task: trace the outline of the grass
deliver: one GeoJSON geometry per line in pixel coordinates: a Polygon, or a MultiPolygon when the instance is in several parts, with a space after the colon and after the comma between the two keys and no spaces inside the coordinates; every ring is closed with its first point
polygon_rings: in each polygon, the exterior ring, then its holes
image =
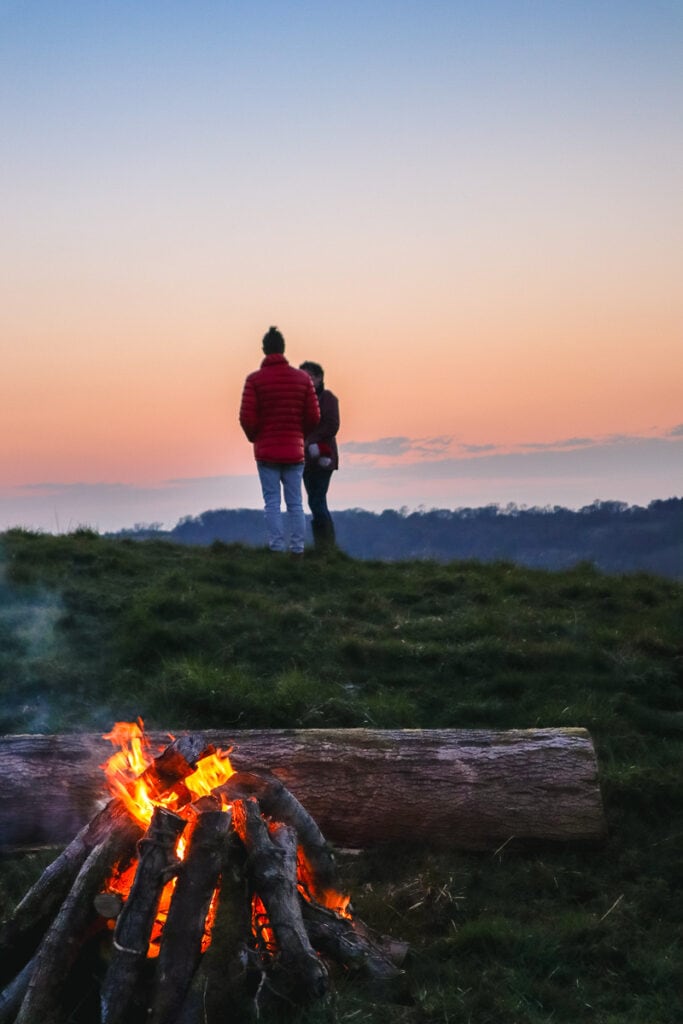
{"type": "MultiPolygon", "coordinates": [[[[302,1021],[488,1024],[561,1024],[583,1020],[608,1024],[668,1024],[683,1019],[683,900],[680,879],[683,833],[681,770],[683,747],[683,585],[646,574],[607,576],[586,564],[561,572],[528,570],[511,564],[358,562],[341,555],[297,561],[238,546],[183,547],[157,541],[108,540],[86,530],[62,538],[11,530],[0,541],[0,732],[105,731],[116,720],[142,716],[150,729],[336,726],[505,728],[581,725],[591,730],[598,756],[610,836],[599,848],[502,849],[489,855],[393,847],[343,859],[343,869],[361,917],[377,928],[411,942],[407,998],[389,1005],[343,981],[330,1005],[303,1013],[302,1021]]],[[[0,901],[11,906],[43,866],[43,854],[0,864],[0,901]]]]}

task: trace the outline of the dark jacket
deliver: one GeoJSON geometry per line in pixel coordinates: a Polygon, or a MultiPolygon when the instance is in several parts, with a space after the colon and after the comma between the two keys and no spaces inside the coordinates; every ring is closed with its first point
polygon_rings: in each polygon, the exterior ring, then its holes
{"type": "Polygon", "coordinates": [[[320,411],[317,398],[309,374],[290,366],[283,354],[270,354],[263,359],[260,369],[248,375],[244,384],[239,417],[242,429],[254,446],[254,454],[257,461],[291,464],[304,463],[304,437],[314,430],[320,419],[320,411]]]}
{"type": "Polygon", "coordinates": [[[318,458],[311,456],[308,450],[309,445],[313,443],[326,446],[329,450],[332,461],[331,469],[339,469],[339,458],[336,437],[340,424],[339,403],[337,397],[329,390],[322,388],[316,391],[320,409],[320,420],[316,427],[307,434],[305,439],[307,467],[314,468],[318,466],[318,458]]]}

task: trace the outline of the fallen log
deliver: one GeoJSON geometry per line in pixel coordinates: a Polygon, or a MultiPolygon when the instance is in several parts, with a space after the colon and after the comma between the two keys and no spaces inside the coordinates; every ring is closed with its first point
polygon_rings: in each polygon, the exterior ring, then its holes
{"type": "MultiPolygon", "coordinates": [[[[200,735],[205,744],[232,750],[231,761],[238,772],[266,771],[280,779],[308,811],[328,839],[339,846],[366,847],[388,842],[425,842],[438,847],[491,849],[510,838],[547,841],[591,841],[606,835],[594,747],[587,731],[578,727],[504,731],[443,729],[435,730],[380,730],[358,729],[202,731],[200,735]]],[[[0,796],[0,849],[26,848],[42,843],[62,844],[73,835],[74,826],[88,822],[102,797],[104,787],[100,765],[111,749],[100,737],[84,734],[66,736],[0,736],[0,769],[4,782],[0,796]]],[[[151,741],[163,743],[165,734],[150,733],[151,741]]]]}

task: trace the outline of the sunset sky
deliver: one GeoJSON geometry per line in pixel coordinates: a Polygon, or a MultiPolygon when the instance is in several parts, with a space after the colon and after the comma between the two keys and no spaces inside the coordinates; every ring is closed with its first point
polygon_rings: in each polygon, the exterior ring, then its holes
{"type": "Polygon", "coordinates": [[[155,521],[167,525],[207,509],[262,506],[252,452],[236,421],[244,376],[260,364],[260,340],[271,323],[283,331],[290,361],[317,360],[341,403],[341,468],[330,486],[330,508],[456,508],[490,503],[579,507],[598,499],[640,503],[683,494],[683,4],[680,0],[329,0],[0,0],[0,339],[0,530],[16,524],[58,532],[86,525],[102,531],[155,521]]]}

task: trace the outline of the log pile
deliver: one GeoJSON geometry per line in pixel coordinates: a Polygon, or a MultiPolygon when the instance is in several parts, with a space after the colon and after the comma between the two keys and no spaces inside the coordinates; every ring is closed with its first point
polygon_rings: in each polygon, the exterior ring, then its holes
{"type": "Polygon", "coordinates": [[[0,1024],[138,1024],[203,1024],[258,1015],[264,1007],[297,1007],[327,996],[336,970],[360,976],[386,997],[402,985],[404,944],[377,936],[354,916],[349,899],[343,894],[333,853],[315,821],[281,781],[266,773],[236,772],[197,799],[189,787],[195,765],[214,750],[196,738],[186,736],[170,744],[140,775],[156,799],[147,828],[131,817],[125,798],[112,798],[52,863],[0,928],[0,968],[5,986],[0,995],[0,1024]],[[180,837],[186,843],[182,860],[178,850],[180,837]]]}

